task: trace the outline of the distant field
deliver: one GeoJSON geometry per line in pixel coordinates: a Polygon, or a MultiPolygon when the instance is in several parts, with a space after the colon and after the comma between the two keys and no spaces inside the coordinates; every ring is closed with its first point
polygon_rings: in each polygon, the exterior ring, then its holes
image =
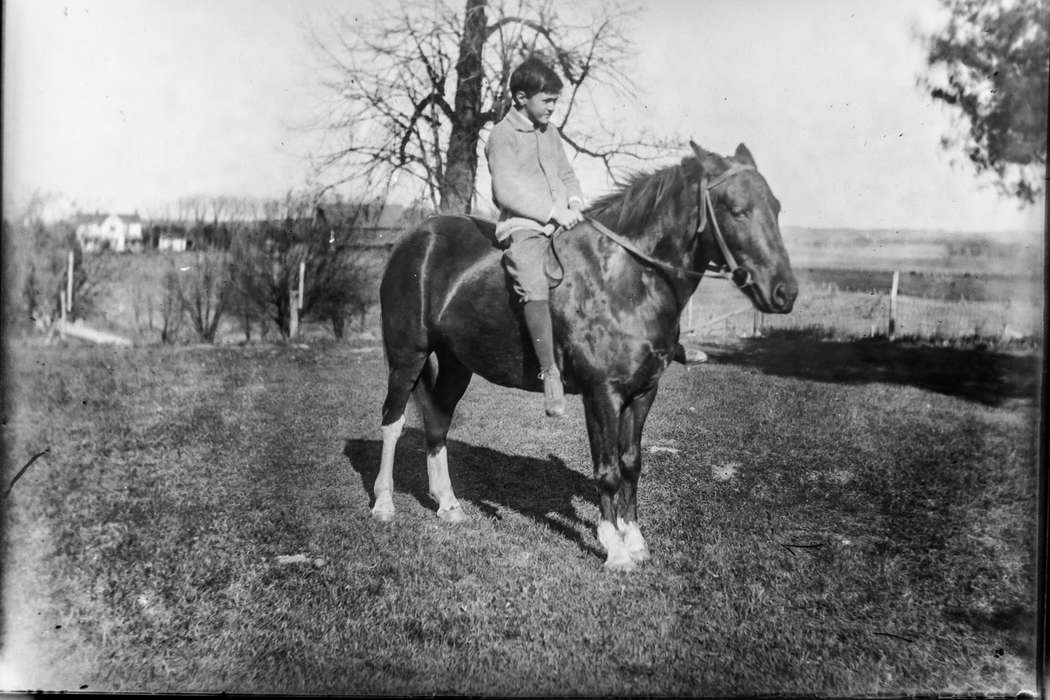
{"type": "MultiPolygon", "coordinates": [[[[1036,301],[1041,299],[1043,294],[1042,280],[1038,278],[991,274],[934,272],[910,270],[903,270],[900,275],[898,293],[905,296],[950,301],[998,301],[1015,300],[1036,301]]],[[[892,283],[892,272],[867,269],[796,268],[796,274],[816,286],[830,285],[843,292],[870,292],[889,293],[892,283]]]]}
{"type": "Polygon", "coordinates": [[[786,227],[782,233],[794,265],[814,268],[919,271],[958,274],[967,273],[1027,277],[1041,277],[1044,245],[1041,233],[1015,234],[1005,241],[996,236],[965,233],[908,231],[820,230],[786,227]]]}
{"type": "MultiPolygon", "coordinates": [[[[811,229],[786,229],[784,235],[800,285],[800,300],[790,317],[758,316],[747,313],[747,302],[721,279],[705,279],[683,325],[704,337],[749,335],[762,329],[825,328],[830,335],[847,338],[884,334],[887,329],[892,270],[900,270],[898,333],[937,340],[977,336],[993,338],[1041,338],[1044,285],[1042,277],[1042,247],[1033,243],[999,243],[974,235],[913,232],[818,231],[811,229]]],[[[140,343],[157,342],[157,333],[150,329],[150,312],[155,316],[161,300],[161,281],[166,271],[188,269],[195,263],[196,253],[164,254],[155,253],[144,255],[112,255],[98,260],[103,275],[97,284],[97,306],[89,320],[104,329],[121,333],[140,343]]],[[[232,319],[219,334],[221,342],[236,342],[243,338],[232,319]]],[[[361,249],[361,254],[381,266],[389,251],[384,248],[361,249]]],[[[188,327],[181,333],[185,342],[194,342],[188,327]]],[[[377,335],[378,327],[372,322],[367,329],[377,335]]]]}
{"type": "MultiPolygon", "coordinates": [[[[887,335],[890,313],[889,290],[875,287],[866,292],[864,281],[882,281],[878,276],[860,274],[856,291],[845,291],[833,282],[816,283],[807,270],[800,270],[799,275],[800,292],[793,311],[787,315],[762,314],[754,310],[746,298],[727,281],[719,279],[704,280],[683,315],[682,328],[695,342],[760,335],[775,330],[811,330],[842,340],[887,335]]],[[[958,301],[903,295],[898,297],[895,328],[897,336],[939,342],[1022,342],[1039,345],[1043,336],[1042,321],[1042,300],[1025,300],[1024,296],[1000,301],[958,301]]]]}

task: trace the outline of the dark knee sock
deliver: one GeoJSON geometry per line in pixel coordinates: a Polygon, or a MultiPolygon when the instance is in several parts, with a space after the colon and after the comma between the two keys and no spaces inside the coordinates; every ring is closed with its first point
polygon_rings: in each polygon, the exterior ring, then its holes
{"type": "Polygon", "coordinates": [[[524,302],[524,314],[527,328],[542,370],[546,370],[555,364],[553,346],[552,324],[549,306],[549,302],[545,300],[533,300],[524,302]]]}

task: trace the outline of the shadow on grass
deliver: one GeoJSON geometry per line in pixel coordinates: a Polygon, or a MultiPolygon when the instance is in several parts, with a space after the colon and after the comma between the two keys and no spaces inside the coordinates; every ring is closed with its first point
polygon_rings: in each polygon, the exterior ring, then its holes
{"type": "MultiPolygon", "coordinates": [[[[1036,617],[1032,605],[1016,604],[988,611],[950,607],[945,609],[946,616],[953,621],[966,624],[978,631],[1001,635],[1005,642],[1007,650],[1023,658],[1035,658],[1036,650],[1036,617]]],[[[999,649],[994,652],[996,656],[1002,656],[1004,649],[999,649]]]]}
{"type": "Polygon", "coordinates": [[[983,349],[932,346],[889,341],[885,339],[863,339],[846,342],[829,340],[810,333],[779,333],[766,337],[746,340],[737,345],[708,349],[709,356],[716,362],[754,367],[769,374],[826,382],[849,383],[881,382],[908,385],[997,407],[1010,399],[1033,399],[1037,397],[1041,361],[1037,355],[1015,355],[983,349]]]}
{"type": "MultiPolygon", "coordinates": [[[[472,503],[486,516],[501,519],[501,510],[505,508],[520,513],[575,543],[586,553],[603,556],[588,534],[593,523],[580,517],[573,503],[573,497],[582,498],[597,508],[597,500],[593,481],[569,468],[560,458],[550,454],[547,460],[508,454],[488,448],[449,439],[447,446],[450,471],[457,499],[472,503]]],[[[429,511],[437,507],[429,493],[423,432],[416,428],[407,428],[398,443],[395,457],[394,486],[396,491],[410,494],[429,511]]],[[[365,489],[374,503],[373,485],[379,469],[382,444],[379,440],[350,439],[345,442],[344,453],[360,476],[365,489]]]]}

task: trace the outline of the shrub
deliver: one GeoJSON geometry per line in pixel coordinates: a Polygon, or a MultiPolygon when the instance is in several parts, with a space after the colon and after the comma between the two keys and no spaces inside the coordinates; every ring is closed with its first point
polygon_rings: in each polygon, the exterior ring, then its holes
{"type": "Polygon", "coordinates": [[[375,274],[373,266],[354,244],[355,225],[373,204],[347,204],[337,202],[327,208],[334,216],[325,213],[325,208],[313,205],[310,199],[290,197],[284,207],[285,217],[265,221],[254,230],[245,232],[233,241],[230,253],[230,277],[235,307],[248,337],[253,318],[266,319],[274,322],[282,336],[288,338],[290,331],[291,307],[290,291],[298,288],[300,265],[305,271],[300,318],[312,317],[332,322],[335,337],[342,337],[346,318],[352,314],[362,319],[375,298],[375,274]]]}

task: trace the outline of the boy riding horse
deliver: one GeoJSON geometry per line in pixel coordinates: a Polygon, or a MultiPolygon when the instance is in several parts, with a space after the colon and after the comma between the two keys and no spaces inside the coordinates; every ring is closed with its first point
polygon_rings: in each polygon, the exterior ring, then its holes
{"type": "MultiPolygon", "coordinates": [[[[524,319],[539,363],[544,389],[546,414],[553,417],[562,416],[565,410],[565,399],[560,373],[555,362],[549,301],[549,286],[544,265],[550,238],[559,227],[570,229],[582,220],[583,196],[578,179],[566,155],[559,130],[549,123],[564,84],[556,73],[539,58],[528,58],[513,71],[509,85],[513,106],[491,132],[485,150],[492,183],[493,199],[499,209],[496,237],[504,251],[503,264],[524,307],[524,319]]],[[[678,344],[674,359],[685,364],[705,361],[706,356],[697,349],[687,352],[678,344]]]]}

